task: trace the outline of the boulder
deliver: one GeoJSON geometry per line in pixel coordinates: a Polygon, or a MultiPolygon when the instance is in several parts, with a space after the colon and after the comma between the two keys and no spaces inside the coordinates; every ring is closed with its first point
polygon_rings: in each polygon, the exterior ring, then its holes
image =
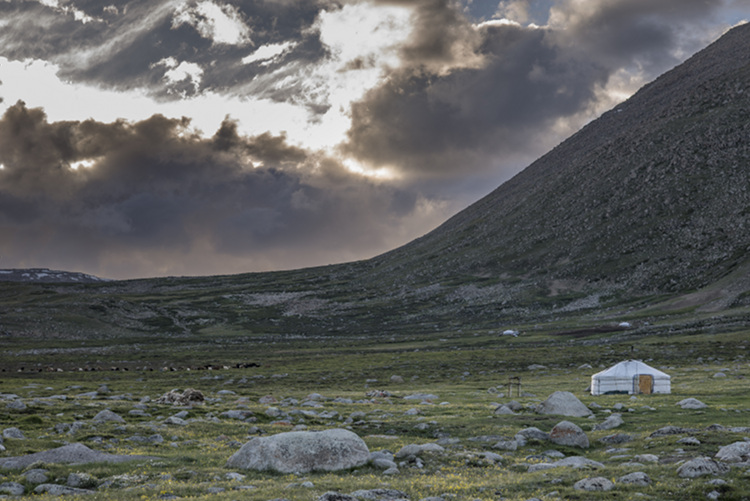
{"type": "Polygon", "coordinates": [[[407,458],[411,456],[418,456],[425,452],[432,452],[439,453],[445,451],[445,448],[435,443],[428,443],[426,444],[410,444],[401,448],[394,456],[397,459],[407,458]]]}
{"type": "Polygon", "coordinates": [[[651,479],[646,473],[642,472],[633,472],[620,477],[618,480],[618,483],[628,484],[632,485],[641,486],[647,486],[651,484],[651,479]]]}
{"type": "Polygon", "coordinates": [[[360,466],[368,462],[370,458],[369,450],[363,440],[353,432],[343,429],[333,429],[317,432],[302,431],[282,433],[272,436],[255,438],[243,445],[227,462],[228,467],[265,471],[269,470],[281,473],[305,473],[313,471],[333,471],[349,469],[360,466]]]}
{"type": "Polygon", "coordinates": [[[529,440],[545,441],[549,440],[549,433],[544,432],[535,427],[529,427],[523,429],[516,433],[515,437],[519,444],[519,445],[523,445],[529,440]]]}
{"type": "Polygon", "coordinates": [[[15,469],[22,469],[34,463],[39,462],[53,464],[59,463],[70,464],[78,464],[98,462],[117,463],[136,460],[153,459],[152,457],[135,455],[120,455],[110,454],[92,450],[83,444],[75,443],[53,449],[23,456],[0,458],[0,468],[15,469]]]}
{"type": "Polygon", "coordinates": [[[560,467],[566,467],[576,469],[595,469],[604,468],[604,464],[581,456],[572,456],[550,463],[537,463],[533,464],[528,467],[528,472],[532,472],[549,469],[560,467]]]}
{"type": "Polygon", "coordinates": [[[37,484],[46,483],[49,479],[47,475],[48,471],[45,469],[36,468],[25,471],[23,475],[28,483],[37,484]]]}
{"type": "Polygon", "coordinates": [[[549,435],[549,439],[554,443],[560,445],[574,446],[584,448],[588,448],[590,444],[587,436],[580,427],[569,421],[563,421],[554,426],[549,435]]]}
{"type": "Polygon", "coordinates": [[[721,447],[714,457],[720,460],[733,463],[750,461],[750,442],[740,441],[721,447]]]}
{"type": "Polygon", "coordinates": [[[609,430],[620,426],[624,424],[621,414],[617,413],[612,413],[605,421],[600,424],[595,425],[593,428],[594,431],[603,430],[609,430]]]}
{"type": "Polygon", "coordinates": [[[594,477],[580,480],[574,484],[574,489],[578,490],[593,491],[607,491],[611,490],[614,486],[613,482],[603,477],[594,477]]]}
{"type": "Polygon", "coordinates": [[[16,427],[11,427],[3,430],[2,435],[5,439],[17,439],[22,440],[26,438],[21,431],[21,430],[16,427]]]}
{"type": "Polygon", "coordinates": [[[170,404],[178,406],[189,406],[203,403],[205,400],[203,393],[197,390],[189,388],[180,393],[176,390],[172,390],[159,397],[156,401],[157,404],[170,404]]]}
{"type": "Polygon", "coordinates": [[[28,408],[27,407],[23,401],[16,399],[12,400],[6,404],[6,408],[11,410],[24,411],[28,408]]]}
{"type": "Polygon", "coordinates": [[[683,409],[702,409],[707,407],[706,404],[694,398],[688,398],[682,400],[676,404],[680,406],[683,409]]]}
{"type": "Polygon", "coordinates": [[[515,415],[515,413],[511,408],[504,404],[500,404],[494,411],[494,415],[515,415]]]}
{"type": "Polygon", "coordinates": [[[556,391],[540,404],[536,407],[536,412],[542,414],[548,414],[561,415],[573,417],[587,417],[593,414],[591,410],[582,403],[573,393],[565,391],[556,391]]]}
{"type": "Polygon", "coordinates": [[[643,454],[638,454],[633,457],[633,461],[641,463],[655,463],[659,461],[659,457],[657,455],[645,453],[641,453],[643,454]]]}
{"type": "Polygon", "coordinates": [[[598,440],[601,442],[610,445],[626,443],[632,441],[634,437],[630,435],[622,433],[618,433],[606,436],[598,440]]]}
{"type": "Polygon", "coordinates": [[[96,414],[92,421],[95,423],[101,423],[110,422],[125,423],[125,421],[122,417],[108,409],[105,409],[96,414]]]}
{"type": "Polygon", "coordinates": [[[361,501],[389,501],[408,500],[408,495],[402,491],[391,489],[376,488],[378,489],[364,490],[357,490],[349,494],[361,501]]]}
{"type": "Polygon", "coordinates": [[[15,482],[7,482],[0,484],[0,494],[5,494],[13,496],[21,496],[25,493],[25,488],[22,484],[15,482]]]}
{"type": "Polygon", "coordinates": [[[729,467],[724,464],[707,457],[699,457],[681,464],[677,471],[678,475],[683,478],[694,478],[706,475],[721,475],[725,474],[729,471],[729,467]]]}
{"type": "Polygon", "coordinates": [[[321,495],[318,499],[318,501],[360,501],[353,496],[333,491],[329,491],[321,495]]]}
{"type": "Polygon", "coordinates": [[[82,495],[95,494],[95,491],[55,484],[47,484],[39,484],[34,490],[34,494],[39,494],[46,493],[52,496],[77,495],[76,496],[82,495]]]}

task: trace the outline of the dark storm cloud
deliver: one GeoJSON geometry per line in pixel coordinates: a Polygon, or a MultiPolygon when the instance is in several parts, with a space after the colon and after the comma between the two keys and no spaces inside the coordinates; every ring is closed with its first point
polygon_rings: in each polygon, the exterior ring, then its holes
{"type": "Polygon", "coordinates": [[[469,21],[457,13],[454,3],[438,0],[419,1],[414,34],[404,54],[422,54],[425,62],[437,57],[454,67],[438,71],[416,58],[406,58],[406,63],[352,108],[352,125],[345,150],[368,163],[394,165],[415,179],[444,178],[446,187],[459,177],[491,175],[500,182],[518,170],[518,161],[538,156],[581,124],[579,116],[597,105],[603,87],[621,70],[626,69],[648,81],[679,62],[720,33],[704,27],[721,3],[698,0],[632,0],[576,2],[558,1],[550,12],[550,25],[542,28],[495,22],[468,29],[469,21]],[[466,46],[483,59],[481,65],[466,64],[466,46]],[[442,32],[461,36],[448,36],[451,47],[434,35],[442,32]],[[573,121],[560,132],[567,119],[573,121]]]}
{"type": "Polygon", "coordinates": [[[374,250],[386,251],[387,230],[415,211],[416,196],[352,175],[336,161],[289,145],[283,137],[266,134],[255,137],[240,137],[232,120],[225,121],[213,137],[203,138],[191,133],[188,119],[171,119],[158,115],[139,122],[103,123],[91,120],[49,123],[43,111],[18,103],[8,109],[0,121],[0,249],[0,257],[24,265],[55,265],[68,269],[85,269],[126,276],[155,274],[154,269],[173,274],[210,273],[313,264],[326,260],[346,260],[374,250]],[[148,255],[148,264],[141,269],[139,259],[148,255]],[[208,257],[224,256],[216,263],[208,257]]]}
{"type": "MultiPolygon", "coordinates": [[[[0,55],[12,60],[37,59],[53,62],[60,66],[59,75],[64,80],[122,90],[144,88],[154,97],[165,99],[178,99],[195,95],[203,91],[231,92],[233,88],[290,62],[312,63],[327,55],[315,31],[310,29],[324,2],[241,2],[234,8],[239,20],[247,26],[251,37],[244,43],[217,43],[188,22],[177,22],[180,13],[196,6],[198,2],[178,2],[167,0],[134,0],[107,3],[76,0],[62,3],[64,7],[55,8],[28,1],[0,2],[0,17],[8,22],[0,34],[0,55]],[[264,44],[285,42],[290,40],[296,43],[286,54],[272,65],[243,64],[242,59],[264,44]],[[204,72],[200,81],[171,82],[164,77],[170,68],[162,62],[167,58],[196,65],[204,72]],[[85,22],[75,18],[74,12],[91,17],[85,22]]],[[[277,92],[269,97],[282,101],[288,96],[277,92]]]]}

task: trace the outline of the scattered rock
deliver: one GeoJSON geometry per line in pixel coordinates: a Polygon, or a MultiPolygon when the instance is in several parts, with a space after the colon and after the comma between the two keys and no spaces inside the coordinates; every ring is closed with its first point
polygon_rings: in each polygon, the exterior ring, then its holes
{"type": "Polygon", "coordinates": [[[304,473],[312,471],[333,471],[353,468],[367,463],[371,457],[369,451],[363,440],[353,432],[343,429],[332,429],[318,432],[288,432],[266,437],[257,437],[243,445],[241,449],[229,458],[226,466],[261,471],[270,470],[282,473],[304,473]]]}
{"type": "Polygon", "coordinates": [[[402,398],[406,400],[410,400],[431,401],[438,400],[439,396],[433,394],[415,393],[417,394],[408,395],[402,398]]]}
{"type": "Polygon", "coordinates": [[[88,473],[80,472],[73,472],[68,475],[66,482],[66,485],[70,487],[79,488],[93,488],[97,486],[98,482],[97,478],[88,473]]]}
{"type": "Polygon", "coordinates": [[[406,458],[412,456],[418,456],[425,452],[441,453],[445,451],[445,448],[435,443],[428,443],[426,444],[410,444],[403,447],[393,456],[397,459],[406,458]]]}
{"type": "Polygon", "coordinates": [[[696,446],[701,444],[700,440],[694,437],[686,437],[679,439],[677,442],[678,444],[696,446]]]}
{"type": "Polygon", "coordinates": [[[573,417],[587,417],[592,415],[592,411],[581,402],[573,393],[565,391],[556,391],[540,404],[536,407],[536,412],[542,414],[551,414],[568,416],[573,417]]]}
{"type": "Polygon", "coordinates": [[[74,443],[53,449],[23,456],[0,458],[0,468],[15,469],[19,469],[24,468],[34,463],[39,462],[53,464],[59,463],[72,464],[79,464],[97,462],[117,463],[138,460],[153,459],[152,457],[135,455],[120,455],[110,454],[92,450],[80,443],[74,443]]]}
{"type": "Polygon", "coordinates": [[[607,491],[611,490],[614,486],[613,482],[603,477],[594,477],[580,480],[574,484],[574,489],[578,490],[593,491],[607,491]]]}
{"type": "Polygon", "coordinates": [[[539,463],[530,465],[528,470],[530,472],[560,467],[567,467],[575,469],[597,469],[604,468],[604,464],[581,456],[573,456],[561,459],[552,463],[539,463]]]}
{"type": "Polygon", "coordinates": [[[509,407],[505,404],[501,404],[494,410],[494,414],[497,415],[515,415],[516,413],[509,407]]]}
{"type": "Polygon", "coordinates": [[[41,484],[34,488],[34,493],[39,494],[46,493],[53,496],[74,495],[83,495],[94,494],[95,491],[55,484],[41,484]]]}
{"type": "Polygon", "coordinates": [[[14,496],[22,496],[26,490],[22,484],[15,482],[8,482],[0,484],[0,493],[9,495],[14,496]]]}
{"type": "Polygon", "coordinates": [[[7,409],[19,411],[24,411],[28,408],[27,407],[24,402],[18,399],[14,399],[7,403],[6,406],[7,409]]]}
{"type": "Polygon", "coordinates": [[[157,399],[154,403],[161,404],[170,404],[178,406],[191,406],[195,404],[199,404],[204,403],[205,397],[201,391],[189,388],[180,393],[176,390],[172,390],[166,393],[157,399]]]}
{"type": "Polygon", "coordinates": [[[649,436],[653,438],[678,434],[683,434],[694,433],[699,430],[693,429],[683,428],[675,426],[667,426],[657,430],[649,435],[649,436]]]}
{"type": "Polygon", "coordinates": [[[47,476],[48,470],[39,468],[36,468],[25,471],[23,475],[28,483],[37,484],[45,483],[49,480],[47,476]]]}
{"type": "Polygon", "coordinates": [[[587,436],[580,427],[573,423],[568,421],[563,421],[554,426],[549,435],[549,439],[554,443],[560,445],[574,446],[584,448],[588,448],[590,444],[587,436]]]}
{"type": "Polygon", "coordinates": [[[720,460],[732,463],[750,461],[750,442],[744,441],[740,441],[721,447],[714,457],[720,460]]]}
{"type": "Polygon", "coordinates": [[[618,434],[609,435],[599,439],[600,442],[611,445],[626,443],[631,441],[635,438],[630,435],[622,433],[616,433],[618,434]]]}
{"type": "Polygon", "coordinates": [[[659,457],[657,455],[651,454],[638,454],[633,457],[634,461],[643,463],[647,463],[652,462],[654,463],[659,461],[659,457]]]}
{"type": "Polygon", "coordinates": [[[401,491],[393,489],[387,489],[377,488],[379,489],[363,490],[358,490],[349,494],[361,501],[389,501],[408,500],[408,495],[401,491]]]}
{"type": "Polygon", "coordinates": [[[491,447],[497,449],[511,451],[517,450],[518,446],[518,442],[515,440],[501,440],[497,442],[491,447]]]}
{"type": "Polygon", "coordinates": [[[686,462],[679,466],[676,473],[683,478],[694,478],[706,475],[721,475],[725,474],[729,471],[729,467],[724,464],[707,457],[699,457],[686,462]]]}
{"type": "Polygon", "coordinates": [[[95,423],[115,422],[120,423],[125,423],[125,421],[122,417],[110,410],[106,409],[96,414],[96,416],[91,420],[95,423]]]}
{"type": "Polygon", "coordinates": [[[255,420],[253,411],[238,409],[240,410],[231,410],[221,413],[220,416],[229,419],[244,420],[242,421],[255,420]]]}
{"type": "Polygon", "coordinates": [[[594,431],[603,430],[609,430],[620,426],[624,424],[621,414],[615,413],[608,417],[605,421],[600,424],[595,425],[593,428],[594,431]]]}
{"type": "Polygon", "coordinates": [[[390,378],[390,382],[396,384],[402,384],[405,382],[403,377],[398,375],[392,375],[390,378]]]}
{"type": "Polygon", "coordinates": [[[350,495],[340,493],[331,491],[325,493],[318,498],[318,501],[359,501],[358,499],[350,495]]]}
{"type": "Polygon", "coordinates": [[[682,400],[676,404],[680,406],[683,409],[702,409],[707,407],[706,404],[694,398],[688,398],[682,400]]]}
{"type": "Polygon", "coordinates": [[[530,427],[521,430],[515,434],[515,438],[519,446],[525,445],[528,440],[547,441],[549,440],[549,433],[544,432],[535,427],[530,427]]]}
{"type": "Polygon", "coordinates": [[[11,427],[3,430],[2,434],[3,438],[8,439],[15,439],[22,440],[26,438],[21,431],[21,430],[16,427],[11,427]]]}
{"type": "Polygon", "coordinates": [[[647,486],[651,484],[651,479],[646,473],[642,472],[633,472],[620,477],[618,480],[618,483],[630,484],[640,486],[647,486]]]}

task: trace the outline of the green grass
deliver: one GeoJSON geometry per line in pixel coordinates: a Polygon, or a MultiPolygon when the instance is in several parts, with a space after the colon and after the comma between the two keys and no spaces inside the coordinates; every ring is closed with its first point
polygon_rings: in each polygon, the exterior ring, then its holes
{"type": "MultiPolygon", "coordinates": [[[[249,335],[227,328],[185,338],[144,336],[136,343],[111,345],[90,339],[70,345],[110,350],[97,353],[63,351],[36,354],[42,366],[102,365],[187,366],[209,361],[230,366],[236,361],[257,361],[261,367],[220,370],[160,370],[31,372],[1,372],[0,392],[17,394],[28,406],[23,412],[0,407],[0,428],[19,427],[27,440],[5,439],[3,457],[27,454],[78,441],[108,453],[153,455],[157,460],[115,465],[46,465],[51,482],[63,483],[70,472],[85,471],[106,487],[86,499],[157,499],[168,494],[195,499],[266,499],[313,500],[330,489],[342,492],[387,487],[404,491],[414,501],[428,496],[455,495],[457,499],[547,499],[556,491],[560,499],[690,499],[702,499],[715,488],[722,492],[722,499],[743,499],[747,476],[741,468],[723,476],[726,486],[710,486],[707,477],[687,481],[676,476],[677,461],[700,455],[713,456],[719,447],[744,438],[742,434],[704,430],[708,425],[747,426],[750,406],[746,398],[748,331],[702,333],[688,329],[665,337],[633,337],[617,341],[617,333],[589,333],[581,337],[555,335],[602,325],[602,319],[577,318],[552,323],[520,326],[523,334],[516,339],[487,331],[412,333],[400,337],[338,336],[325,339],[277,335],[249,335]],[[398,475],[386,476],[370,465],[346,472],[297,475],[249,472],[242,482],[226,480],[226,459],[257,432],[272,434],[290,430],[265,414],[267,406],[257,402],[264,395],[302,400],[312,391],[331,398],[365,399],[366,391],[377,388],[394,394],[375,403],[325,403],[325,410],[338,413],[334,418],[293,416],[293,422],[314,430],[345,426],[344,419],[356,411],[366,415],[349,425],[374,450],[396,451],[406,444],[432,442],[441,436],[459,440],[445,454],[424,456],[425,468],[402,467],[398,475]],[[590,431],[609,414],[598,410],[595,420],[538,415],[528,409],[516,416],[494,416],[494,403],[510,400],[492,392],[507,392],[508,377],[519,376],[526,396],[512,397],[529,408],[557,390],[572,391],[586,404],[595,402],[607,410],[622,402],[625,425],[613,431],[590,431]],[[673,394],[631,397],[624,395],[593,397],[585,393],[591,374],[631,353],[673,375],[673,394]],[[619,484],[610,493],[585,493],[572,488],[577,479],[600,475],[614,480],[636,469],[615,458],[598,439],[615,431],[633,435],[623,454],[652,453],[664,460],[636,468],[652,477],[652,486],[640,488],[619,484]],[[593,446],[586,451],[533,441],[514,453],[492,449],[493,442],[470,440],[487,434],[512,438],[517,431],[530,425],[548,431],[561,419],[573,420],[587,432],[593,446]],[[567,455],[582,455],[607,464],[603,472],[559,469],[526,473],[527,457],[553,448],[567,455]],[[162,420],[180,410],[152,402],[168,390],[196,387],[212,400],[189,410],[187,426],[163,425],[162,420]],[[677,443],[682,434],[650,439],[651,432],[668,425],[694,429],[701,446],[683,446],[677,443]],[[124,417],[127,423],[91,425],[91,418],[106,407],[124,417]],[[448,405],[424,405],[399,398],[414,392],[434,393],[448,405]],[[253,410],[257,420],[251,424],[219,417],[223,411],[238,408],[253,410]],[[707,410],[685,411],[675,404],[688,396],[709,403],[707,410]],[[72,435],[55,431],[56,424],[87,423],[72,435]],[[142,397],[149,397],[144,417],[127,414],[142,397]],[[91,399],[75,396],[98,388],[105,383],[111,392],[91,399]],[[159,434],[165,439],[159,444],[135,442],[127,438],[159,434]],[[483,459],[482,451],[504,454],[498,465],[483,459]],[[722,368],[729,368],[726,379],[712,376],[722,368]],[[405,384],[390,383],[391,375],[403,376],[405,384]],[[544,364],[547,369],[527,370],[530,364],[544,364]],[[413,407],[421,411],[416,417],[404,413],[413,407]],[[233,490],[239,485],[253,485],[249,491],[233,490]],[[219,395],[220,390],[234,390],[235,395],[219,395]],[[208,490],[217,487],[227,489],[217,494],[208,490]],[[49,399],[64,394],[68,399],[49,399]],[[578,368],[588,362],[592,369],[578,368]]],[[[5,470],[0,482],[18,481],[31,489],[21,472],[5,470]]],[[[25,340],[30,351],[39,341],[25,340]]]]}

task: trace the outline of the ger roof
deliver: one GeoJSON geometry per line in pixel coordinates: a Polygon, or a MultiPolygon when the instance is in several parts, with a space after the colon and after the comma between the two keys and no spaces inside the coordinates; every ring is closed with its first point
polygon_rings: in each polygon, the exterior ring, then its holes
{"type": "Polygon", "coordinates": [[[637,374],[646,374],[671,379],[671,376],[638,360],[626,360],[618,363],[611,367],[593,375],[592,377],[598,377],[627,378],[637,374]]]}

